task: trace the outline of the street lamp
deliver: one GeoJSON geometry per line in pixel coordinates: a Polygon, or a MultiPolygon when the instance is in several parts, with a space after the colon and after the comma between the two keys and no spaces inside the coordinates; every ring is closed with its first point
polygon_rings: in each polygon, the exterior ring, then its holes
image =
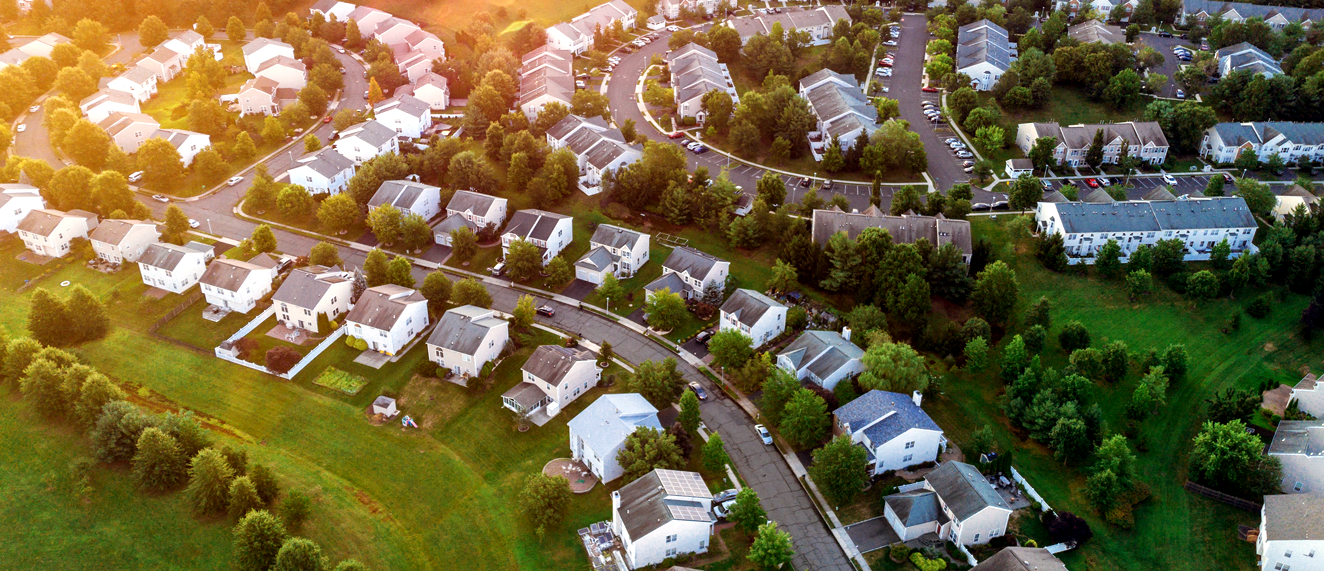
{"type": "Polygon", "coordinates": [[[210,218],[207,218],[208,228],[208,233],[211,235],[215,235],[212,229],[210,218]]]}

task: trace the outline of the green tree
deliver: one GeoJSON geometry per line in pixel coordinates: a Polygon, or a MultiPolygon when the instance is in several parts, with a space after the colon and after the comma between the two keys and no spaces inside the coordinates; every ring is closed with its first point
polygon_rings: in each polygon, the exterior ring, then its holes
{"type": "Polygon", "coordinates": [[[450,299],[452,293],[453,285],[450,279],[442,272],[438,270],[430,273],[426,276],[419,291],[428,301],[430,306],[434,312],[439,312],[450,299]]]}
{"type": "Polygon", "coordinates": [[[545,267],[547,274],[546,283],[550,286],[558,286],[571,280],[574,276],[574,271],[569,262],[563,256],[557,256],[550,261],[545,267]]]}
{"type": "Polygon", "coordinates": [[[625,383],[627,391],[639,393],[655,407],[660,409],[670,406],[677,401],[683,392],[684,382],[683,377],[677,369],[677,363],[674,358],[668,357],[661,362],[647,361],[640,364],[625,383]]]}
{"type": "Polygon", "coordinates": [[[723,442],[719,433],[713,432],[708,440],[701,449],[702,462],[705,470],[711,473],[719,474],[723,472],[730,459],[725,450],[723,442]]]}
{"type": "Polygon", "coordinates": [[[164,491],[172,489],[183,483],[187,474],[186,459],[177,441],[172,437],[156,427],[147,427],[139,437],[136,446],[137,450],[132,460],[133,479],[140,488],[153,491],[164,491]]]}
{"type": "Polygon", "coordinates": [[[757,493],[752,488],[746,487],[737,492],[736,501],[732,507],[728,516],[728,520],[734,522],[740,528],[750,533],[757,531],[758,527],[766,522],[766,513],[761,506],[757,493]]]}
{"type": "Polygon", "coordinates": [[[415,281],[412,275],[412,264],[409,259],[398,255],[389,262],[387,269],[387,282],[396,285],[407,288],[413,288],[415,281]]]}
{"type": "Polygon", "coordinates": [[[849,504],[863,490],[870,477],[867,470],[867,452],[863,447],[854,445],[849,436],[842,435],[835,438],[826,445],[812,452],[814,461],[811,471],[814,480],[827,498],[835,507],[849,504]]]}
{"type": "Polygon", "coordinates": [[[1190,470],[1195,481],[1233,493],[1253,495],[1270,493],[1278,487],[1280,481],[1281,467],[1277,458],[1262,455],[1264,444],[1256,433],[1246,430],[1247,426],[1240,420],[1233,420],[1224,424],[1205,422],[1200,432],[1194,440],[1190,456],[1190,470]]]}
{"type": "Polygon", "coordinates": [[[191,461],[189,471],[189,483],[185,492],[186,500],[194,516],[203,516],[224,511],[228,505],[230,483],[235,477],[234,470],[221,452],[213,448],[209,448],[198,453],[191,461]]]}
{"type": "Polygon", "coordinates": [[[774,569],[779,568],[791,562],[794,552],[789,534],[778,529],[776,522],[770,521],[758,527],[758,532],[748,551],[747,559],[765,569],[774,569]]]}
{"type": "Polygon", "coordinates": [[[389,260],[385,252],[375,247],[366,257],[363,267],[368,287],[374,287],[389,283],[388,271],[389,265],[389,260]]]}
{"type": "Polygon", "coordinates": [[[255,157],[257,152],[256,145],[247,131],[242,131],[236,137],[235,142],[232,148],[232,154],[234,159],[240,162],[247,162],[251,160],[255,157]]]}
{"type": "Polygon", "coordinates": [[[684,464],[680,450],[671,434],[648,427],[640,427],[627,436],[624,444],[618,453],[616,460],[623,469],[625,481],[632,481],[656,469],[677,469],[684,464]]]}
{"type": "Polygon", "coordinates": [[[230,518],[237,521],[249,512],[263,507],[263,503],[257,493],[256,488],[248,476],[240,476],[231,481],[229,489],[229,500],[227,508],[230,518]]]}
{"type": "Polygon", "coordinates": [[[278,552],[275,563],[271,571],[324,571],[327,567],[328,563],[319,546],[314,542],[308,539],[295,537],[285,541],[278,552]]]}
{"type": "Polygon", "coordinates": [[[625,298],[625,291],[614,274],[607,274],[603,276],[601,284],[594,290],[603,298],[609,301],[614,301],[618,303],[625,298]]]}
{"type": "Polygon", "coordinates": [[[880,390],[908,394],[913,391],[923,391],[927,389],[931,379],[923,359],[913,348],[906,344],[885,342],[872,344],[861,358],[865,371],[857,378],[862,390],[880,390]]]}
{"type": "Polygon", "coordinates": [[[282,522],[266,510],[253,510],[244,516],[234,528],[234,556],[236,567],[241,571],[269,571],[276,561],[279,551],[289,536],[282,522]]]}
{"type": "Polygon", "coordinates": [[[696,434],[701,420],[699,408],[699,401],[696,395],[693,391],[685,391],[680,398],[680,413],[678,417],[678,421],[686,430],[689,434],[696,434]]]}
{"type": "Polygon", "coordinates": [[[484,308],[490,308],[492,303],[491,297],[482,283],[473,278],[465,278],[455,283],[453,288],[452,301],[455,305],[471,305],[484,308]]]}
{"type": "Polygon", "coordinates": [[[727,329],[716,334],[710,339],[708,349],[714,357],[714,364],[725,370],[738,368],[744,365],[753,355],[752,339],[737,329],[727,329]]]}
{"type": "Polygon", "coordinates": [[[1121,250],[1119,245],[1115,239],[1109,239],[1100,249],[1096,256],[1095,266],[1102,275],[1110,279],[1117,277],[1121,272],[1121,264],[1120,262],[1121,250]]]}
{"type": "Polygon", "coordinates": [[[125,399],[125,393],[105,376],[101,374],[94,374],[87,378],[80,389],[74,407],[74,415],[80,428],[89,429],[95,425],[107,403],[125,399]]]}
{"type": "Polygon", "coordinates": [[[1080,321],[1073,321],[1066,324],[1059,333],[1058,337],[1059,343],[1065,353],[1069,354],[1079,349],[1087,348],[1091,343],[1091,337],[1087,328],[1080,321]]]}
{"type": "Polygon", "coordinates": [[[266,506],[273,505],[280,492],[280,486],[278,481],[275,476],[274,471],[268,466],[264,464],[254,464],[249,471],[248,477],[252,483],[259,498],[262,504],[266,506]]]}
{"type": "Polygon", "coordinates": [[[301,491],[295,490],[289,493],[285,499],[281,502],[282,514],[282,519],[287,527],[292,531],[296,531],[300,529],[304,521],[309,517],[311,502],[307,494],[301,491]]]}
{"type": "Polygon", "coordinates": [[[1002,378],[1009,384],[1015,382],[1030,363],[1031,359],[1025,343],[1021,335],[1015,335],[1004,348],[1000,363],[1002,378]]]}
{"type": "Polygon", "coordinates": [[[333,196],[323,201],[317,212],[318,221],[327,232],[334,234],[344,234],[358,222],[361,216],[361,212],[351,196],[342,193],[333,196]]]}
{"type": "Polygon", "coordinates": [[[1270,211],[1276,203],[1276,199],[1266,184],[1251,178],[1241,178],[1236,181],[1236,195],[1243,198],[1251,212],[1258,214],[1264,214],[1270,211]]]}
{"type": "Polygon", "coordinates": [[[369,212],[366,221],[380,243],[387,245],[391,245],[399,238],[403,216],[399,209],[388,203],[374,208],[369,212]]]}
{"type": "Polygon", "coordinates": [[[477,239],[472,230],[467,227],[460,227],[451,231],[450,235],[451,239],[452,255],[460,262],[467,264],[477,252],[477,239]]]}
{"type": "Polygon", "coordinates": [[[60,346],[66,346],[74,343],[75,332],[70,329],[71,320],[64,302],[44,288],[38,287],[33,294],[27,319],[27,328],[30,335],[43,345],[60,346]]]}
{"type": "Polygon", "coordinates": [[[1111,382],[1119,382],[1125,378],[1129,365],[1128,347],[1124,341],[1117,340],[1107,344],[1102,353],[1102,370],[1104,378],[1111,382]]]}
{"type": "Polygon", "coordinates": [[[1218,276],[1209,270],[1202,270],[1191,275],[1187,280],[1186,291],[1186,295],[1195,300],[1207,300],[1218,296],[1221,285],[1218,276]]]}
{"type": "Polygon", "coordinates": [[[271,253],[276,251],[277,247],[277,241],[270,226],[266,224],[261,224],[254,229],[250,238],[251,247],[253,251],[261,253],[271,253]]]}
{"type": "Polygon", "coordinates": [[[228,20],[226,26],[226,34],[228,39],[233,42],[241,42],[245,40],[247,35],[246,29],[242,21],[237,16],[231,16],[228,20]]]}
{"type": "Polygon", "coordinates": [[[658,331],[671,331],[680,325],[686,317],[687,309],[679,294],[670,292],[668,288],[664,289],[649,296],[644,305],[644,312],[648,325],[658,331]]]}
{"type": "Polygon", "coordinates": [[[572,494],[568,481],[564,476],[536,473],[527,478],[519,496],[519,510],[527,516],[536,528],[545,529],[556,525],[563,519],[567,511],[572,494]]]}
{"type": "Polygon", "coordinates": [[[798,281],[798,272],[794,266],[777,258],[771,270],[771,274],[766,285],[769,290],[780,292],[788,292],[797,287],[798,281]]]}
{"type": "Polygon", "coordinates": [[[821,440],[827,434],[830,423],[826,403],[822,397],[807,389],[800,389],[794,393],[783,409],[778,427],[783,436],[798,449],[807,449],[821,440]]]}
{"type": "Polygon", "coordinates": [[[328,267],[341,266],[343,262],[340,257],[338,249],[334,245],[321,240],[311,248],[309,256],[309,264],[328,267]]]}
{"type": "Polygon", "coordinates": [[[999,260],[990,264],[978,275],[971,298],[977,313],[991,324],[1002,325],[1007,323],[1019,300],[1019,286],[1014,271],[1003,262],[999,260]]]}
{"type": "Polygon", "coordinates": [[[542,268],[542,252],[530,242],[522,239],[516,239],[509,244],[506,255],[505,262],[512,279],[521,282],[529,281],[538,275],[542,268]]]}
{"type": "Polygon", "coordinates": [[[170,142],[163,138],[150,138],[141,145],[137,153],[137,163],[143,171],[144,186],[153,190],[171,190],[178,189],[184,177],[184,168],[180,154],[170,142]]]}
{"type": "Polygon", "coordinates": [[[983,337],[977,337],[966,343],[964,350],[964,355],[966,359],[966,369],[973,373],[979,373],[987,366],[988,354],[988,346],[983,337]]]}
{"type": "Polygon", "coordinates": [[[1043,187],[1038,178],[1030,175],[1022,175],[1013,182],[1009,195],[1009,209],[1023,211],[1035,208],[1037,204],[1043,198],[1043,187]]]}
{"type": "Polygon", "coordinates": [[[169,31],[166,25],[160,18],[155,15],[148,15],[141,23],[138,28],[139,42],[144,48],[153,48],[167,39],[169,31]]]}
{"type": "Polygon", "coordinates": [[[928,282],[918,274],[911,274],[907,278],[896,298],[897,302],[893,310],[902,319],[909,323],[921,323],[926,319],[932,307],[931,295],[928,282]]]}

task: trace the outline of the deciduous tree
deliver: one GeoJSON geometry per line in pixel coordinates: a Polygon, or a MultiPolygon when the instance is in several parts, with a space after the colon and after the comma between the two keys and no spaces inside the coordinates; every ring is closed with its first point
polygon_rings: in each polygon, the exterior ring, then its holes
{"type": "Polygon", "coordinates": [[[814,480],[828,499],[835,506],[842,506],[850,503],[869,481],[867,453],[863,447],[856,446],[849,437],[843,435],[835,438],[826,445],[813,452],[814,463],[811,469],[814,480]]]}

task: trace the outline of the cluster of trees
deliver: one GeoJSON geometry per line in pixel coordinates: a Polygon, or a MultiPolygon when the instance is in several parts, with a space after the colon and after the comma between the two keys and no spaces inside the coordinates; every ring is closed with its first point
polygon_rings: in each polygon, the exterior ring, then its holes
{"type": "Polygon", "coordinates": [[[37,288],[33,293],[27,319],[28,333],[41,344],[54,347],[66,347],[100,339],[108,333],[111,327],[110,320],[105,304],[80,283],[71,288],[65,299],[61,299],[44,288],[37,288]]]}
{"type": "Polygon", "coordinates": [[[7,182],[17,182],[22,178],[37,188],[50,207],[64,211],[76,209],[92,212],[109,219],[150,219],[152,215],[150,208],[137,199],[133,191],[129,188],[126,176],[118,170],[104,170],[98,174],[83,165],[71,165],[55,170],[43,160],[10,155],[0,175],[0,180],[7,182]]]}
{"type": "Polygon", "coordinates": [[[432,232],[427,220],[415,212],[402,213],[401,210],[387,203],[369,210],[366,222],[380,243],[390,247],[398,242],[403,251],[418,251],[433,240],[432,232]]]}
{"type": "Polygon", "coordinates": [[[388,284],[392,284],[407,288],[414,288],[415,280],[412,275],[412,264],[409,259],[399,255],[389,261],[385,252],[378,248],[374,248],[367,256],[363,266],[363,270],[368,288],[388,284]]]}
{"type": "Polygon", "coordinates": [[[871,6],[861,11],[872,13],[878,24],[871,25],[868,21],[856,20],[852,26],[845,20],[838,20],[833,28],[832,47],[824,52],[821,57],[822,67],[844,74],[859,76],[868,72],[872,62],[872,56],[880,38],[878,28],[886,22],[880,9],[871,6]]]}
{"type": "MultiPolygon", "coordinates": [[[[816,122],[806,100],[798,95],[787,74],[767,72],[760,89],[742,94],[740,105],[736,107],[727,132],[718,129],[718,134],[726,136],[738,154],[749,157],[760,155],[765,148],[770,161],[778,163],[803,155],[808,149],[807,135],[814,127],[816,122]]],[[[726,118],[719,118],[716,125],[726,122],[726,118]]]]}
{"type": "MultiPolygon", "coordinates": [[[[1000,149],[1013,143],[1016,135],[1016,126],[1005,119],[995,100],[988,100],[981,104],[977,91],[967,85],[955,89],[948,101],[947,110],[947,117],[966,131],[974,135],[976,144],[985,149],[992,150],[1000,149]]],[[[1039,82],[1041,88],[1044,82],[1039,82]]]]}
{"type": "MultiPolygon", "coordinates": [[[[1192,33],[1202,34],[1207,32],[1211,49],[1217,49],[1242,42],[1248,42],[1264,50],[1275,58],[1282,56],[1281,65],[1284,73],[1270,78],[1245,70],[1236,71],[1222,78],[1211,90],[1215,107],[1239,121],[1287,120],[1292,121],[1320,121],[1324,115],[1324,49],[1320,45],[1319,32],[1304,30],[1300,23],[1294,22],[1279,30],[1274,29],[1257,17],[1241,22],[1235,22],[1213,19],[1194,29],[1192,33]]],[[[1210,77],[1218,73],[1216,60],[1207,56],[1198,58],[1178,77],[1188,88],[1206,85],[1210,77]]]]}

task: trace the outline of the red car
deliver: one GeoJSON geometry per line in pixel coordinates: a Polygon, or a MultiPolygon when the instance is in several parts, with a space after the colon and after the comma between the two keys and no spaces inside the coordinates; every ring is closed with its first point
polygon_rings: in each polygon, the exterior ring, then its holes
{"type": "Polygon", "coordinates": [[[928,86],[921,88],[921,92],[934,93],[938,92],[938,89],[934,87],[928,86]]]}
{"type": "Polygon", "coordinates": [[[1094,188],[1098,188],[1099,184],[1097,180],[1093,178],[1088,178],[1087,180],[1086,178],[1086,183],[1089,187],[1094,188]]]}
{"type": "Polygon", "coordinates": [[[893,63],[891,62],[884,62],[879,64],[882,67],[889,67],[887,68],[893,67],[893,63]]]}
{"type": "Polygon", "coordinates": [[[1231,183],[1235,182],[1233,176],[1230,174],[1226,172],[1222,175],[1226,183],[1231,183]]]}
{"type": "Polygon", "coordinates": [[[325,116],[322,122],[325,123],[329,123],[332,121],[332,117],[328,115],[326,118],[325,116]]]}
{"type": "Polygon", "coordinates": [[[681,132],[677,131],[678,132],[673,132],[668,134],[668,138],[671,139],[678,139],[683,137],[685,135],[681,132]]]}

